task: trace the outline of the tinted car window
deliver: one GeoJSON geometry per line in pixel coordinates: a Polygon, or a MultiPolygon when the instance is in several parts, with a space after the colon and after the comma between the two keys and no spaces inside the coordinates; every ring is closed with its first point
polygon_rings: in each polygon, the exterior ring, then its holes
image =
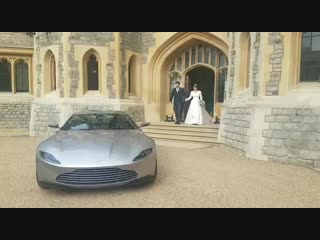
{"type": "Polygon", "coordinates": [[[80,115],[73,115],[67,122],[63,127],[62,130],[68,131],[71,130],[120,130],[137,129],[138,127],[134,122],[129,115],[125,114],[82,114],[80,115]]]}

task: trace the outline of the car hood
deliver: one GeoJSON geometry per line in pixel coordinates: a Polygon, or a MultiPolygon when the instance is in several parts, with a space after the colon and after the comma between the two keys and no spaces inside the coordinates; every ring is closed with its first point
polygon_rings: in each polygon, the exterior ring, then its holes
{"type": "Polygon", "coordinates": [[[154,148],[154,142],[143,134],[142,130],[116,130],[114,131],[61,131],[40,145],[39,150],[52,154],[57,160],[61,162],[64,167],[89,167],[112,166],[124,165],[132,163],[133,159],[135,158],[143,151],[150,148],[154,148]]]}

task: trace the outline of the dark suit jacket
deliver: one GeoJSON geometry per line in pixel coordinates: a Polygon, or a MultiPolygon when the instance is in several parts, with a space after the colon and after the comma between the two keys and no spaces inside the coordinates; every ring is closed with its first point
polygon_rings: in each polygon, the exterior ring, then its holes
{"type": "Polygon", "coordinates": [[[177,93],[177,91],[176,88],[172,89],[171,95],[170,98],[170,102],[172,102],[174,98],[174,102],[177,103],[185,103],[186,93],[184,89],[182,88],[181,87],[177,93]]]}

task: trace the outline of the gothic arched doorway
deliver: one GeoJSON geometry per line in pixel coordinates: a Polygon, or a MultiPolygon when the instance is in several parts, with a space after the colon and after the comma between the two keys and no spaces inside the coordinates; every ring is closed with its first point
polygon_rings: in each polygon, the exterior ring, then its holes
{"type": "MultiPolygon", "coordinates": [[[[172,104],[170,104],[170,94],[175,80],[181,81],[183,87],[185,87],[186,77],[186,73],[192,69],[201,65],[212,69],[215,73],[215,92],[218,88],[219,75],[222,69],[228,69],[228,63],[227,56],[229,51],[229,47],[227,43],[227,33],[200,32],[180,32],[174,34],[154,49],[152,56],[148,57],[148,73],[143,76],[143,88],[147,90],[143,94],[142,98],[145,102],[146,121],[153,122],[164,121],[166,116],[171,117],[174,113],[172,104]]],[[[216,112],[217,106],[217,101],[215,96],[215,115],[218,117],[219,112],[216,112]]],[[[214,93],[216,97],[218,95],[214,93]]]]}
{"type": "MultiPolygon", "coordinates": [[[[186,89],[188,96],[193,89],[193,87],[196,83],[198,85],[199,89],[202,93],[203,97],[203,99],[206,103],[206,109],[211,116],[214,116],[214,107],[215,101],[214,103],[215,83],[215,72],[211,69],[207,67],[201,66],[199,66],[192,69],[186,73],[187,78],[186,85],[186,89]]],[[[186,104],[185,112],[189,111],[188,110],[189,104],[186,104]]]]}
{"type": "MultiPolygon", "coordinates": [[[[206,103],[206,107],[208,112],[212,117],[220,119],[221,115],[221,105],[224,101],[225,93],[226,74],[221,73],[227,73],[228,63],[227,57],[223,51],[214,46],[204,42],[198,41],[194,41],[192,45],[179,51],[180,53],[176,54],[173,61],[171,60],[168,71],[169,72],[169,76],[166,81],[166,91],[168,94],[168,99],[175,82],[180,81],[187,92],[188,97],[192,90],[194,83],[198,85],[203,94],[204,99],[206,103]]],[[[172,106],[168,100],[166,107],[166,115],[170,116],[174,115],[172,106]]],[[[190,103],[187,103],[185,107],[184,117],[186,114],[190,103]]]]}

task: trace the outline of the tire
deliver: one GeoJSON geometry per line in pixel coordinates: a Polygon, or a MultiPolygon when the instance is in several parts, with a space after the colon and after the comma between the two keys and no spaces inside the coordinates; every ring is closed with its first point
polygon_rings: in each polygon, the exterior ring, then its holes
{"type": "Polygon", "coordinates": [[[37,181],[37,184],[40,189],[45,190],[49,189],[47,186],[37,181]]]}
{"type": "Polygon", "coordinates": [[[36,176],[37,184],[40,189],[45,190],[49,189],[46,185],[40,182],[39,183],[38,176],[36,176]]]}
{"type": "Polygon", "coordinates": [[[157,178],[158,170],[158,166],[156,163],[155,173],[152,179],[151,178],[151,183],[155,183],[155,182],[157,178]]]}

